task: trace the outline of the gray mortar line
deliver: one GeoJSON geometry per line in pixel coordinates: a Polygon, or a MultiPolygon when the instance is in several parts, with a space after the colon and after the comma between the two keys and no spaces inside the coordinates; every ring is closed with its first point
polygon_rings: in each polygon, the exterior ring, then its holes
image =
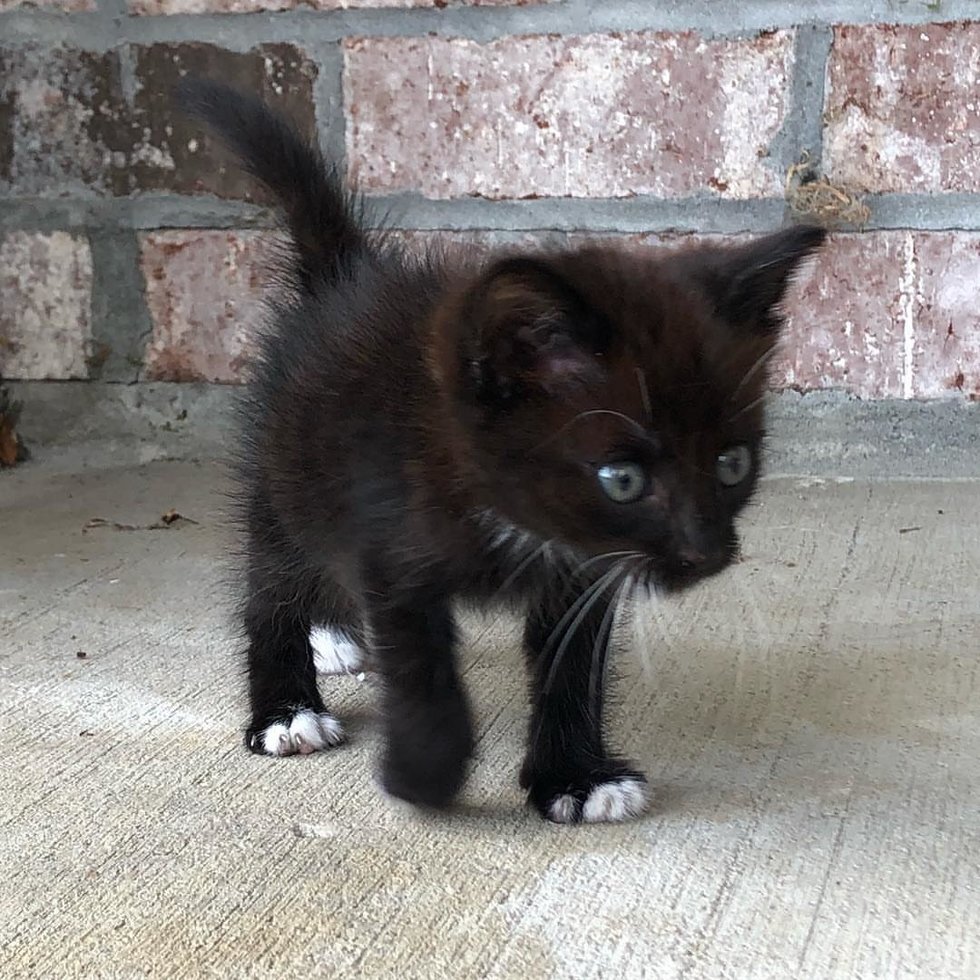
{"type": "Polygon", "coordinates": [[[137,380],[142,363],[144,344],[152,329],[152,322],[145,300],[144,285],[140,265],[137,233],[130,229],[89,229],[88,236],[93,259],[92,308],[93,349],[90,364],[91,377],[102,381],[131,383],[137,380]]]}
{"type": "Polygon", "coordinates": [[[794,42],[794,56],[787,113],[783,125],[770,146],[770,157],[783,177],[789,168],[803,159],[804,153],[815,171],[819,171],[822,156],[823,118],[826,74],[833,38],[832,29],[821,25],[803,25],[797,30],[794,42]]]}
{"type": "Polygon", "coordinates": [[[101,198],[51,199],[42,198],[0,199],[0,230],[19,229],[41,232],[60,229],[125,229],[150,230],[160,228],[235,228],[272,227],[276,224],[273,210],[241,202],[209,197],[196,198],[165,194],[155,194],[134,198],[101,198]]]}
{"type": "Polygon", "coordinates": [[[785,206],[783,199],[723,200],[705,197],[668,200],[644,196],[619,199],[542,198],[531,200],[489,201],[477,198],[429,200],[413,192],[367,198],[369,214],[387,214],[387,224],[400,228],[458,230],[476,229],[499,230],[545,230],[568,231],[585,230],[636,233],[667,231],[699,231],[725,233],[760,231],[781,224],[785,206]]]}
{"type": "Polygon", "coordinates": [[[121,0],[103,0],[104,7],[96,12],[69,15],[20,7],[0,15],[0,35],[7,46],[67,44],[93,51],[106,51],[121,43],[210,42],[238,52],[268,42],[313,46],[355,36],[423,36],[431,33],[468,38],[484,42],[513,35],[540,34],[576,35],[617,31],[696,31],[708,37],[750,36],[764,30],[793,28],[802,24],[858,24],[885,23],[918,25],[980,18],[976,0],[945,0],[934,10],[925,2],[896,3],[892,0],[811,0],[801,16],[792,3],[774,4],[769,0],[706,0],[658,2],[651,0],[606,0],[600,3],[571,2],[512,7],[482,6],[445,9],[373,9],[314,11],[307,9],[239,15],[222,14],[129,16],[119,13],[121,0]]]}
{"type": "Polygon", "coordinates": [[[883,230],[892,229],[932,231],[980,231],[980,195],[968,193],[949,193],[938,195],[895,194],[868,195],[864,200],[871,210],[871,218],[867,226],[883,230]]]}
{"type": "Polygon", "coordinates": [[[340,42],[331,42],[323,45],[307,46],[307,53],[317,66],[317,78],[314,88],[314,102],[319,144],[327,160],[335,166],[342,177],[347,178],[346,116],[344,106],[344,55],[340,42]]]}
{"type": "MultiPolygon", "coordinates": [[[[728,234],[765,231],[784,223],[785,203],[782,198],[735,200],[704,197],[665,199],[642,196],[619,199],[545,198],[530,200],[491,200],[473,197],[434,201],[412,192],[366,197],[367,221],[409,230],[576,231],[652,233],[676,231],[728,234]]],[[[276,227],[277,223],[274,210],[212,196],[186,197],[174,194],[153,194],[134,198],[0,199],[0,230],[51,231],[61,229],[130,229],[191,228],[240,229],[276,227]]],[[[980,194],[951,193],[935,195],[896,194],[870,195],[864,199],[871,209],[871,219],[861,230],[980,231],[980,194]]]]}
{"type": "Polygon", "coordinates": [[[134,107],[136,97],[141,86],[136,73],[136,61],[132,47],[122,43],[118,49],[118,60],[120,76],[120,90],[131,112],[134,107]]]}

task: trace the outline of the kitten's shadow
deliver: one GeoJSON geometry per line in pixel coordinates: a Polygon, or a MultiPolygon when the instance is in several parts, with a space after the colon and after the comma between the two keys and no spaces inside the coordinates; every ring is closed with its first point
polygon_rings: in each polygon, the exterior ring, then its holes
{"type": "MultiPolygon", "coordinates": [[[[637,761],[650,777],[655,801],[649,819],[691,818],[721,820],[770,806],[790,806],[804,799],[825,797],[854,782],[856,767],[868,740],[900,736],[915,728],[917,741],[936,736],[916,728],[914,719],[930,712],[926,695],[936,663],[935,649],[925,658],[903,646],[901,671],[881,671],[881,649],[863,658],[853,653],[870,644],[863,634],[815,644],[813,635],[761,636],[743,630],[736,645],[719,623],[706,622],[667,643],[636,632],[636,611],[620,632],[610,694],[610,743],[637,761]]],[[[541,823],[537,814],[523,805],[523,794],[516,789],[516,773],[523,753],[527,706],[519,696],[504,711],[502,737],[514,762],[506,774],[493,774],[493,786],[463,800],[447,813],[426,814],[424,819],[453,833],[476,829],[504,835],[541,823]]],[[[517,627],[499,626],[474,636],[464,655],[464,666],[493,669],[466,670],[476,705],[499,708],[499,676],[524,671],[517,627]]],[[[379,729],[374,696],[344,711],[344,721],[359,741],[373,741],[379,729]]],[[[901,778],[877,757],[873,768],[862,770],[868,793],[901,778]]],[[[477,755],[476,767],[491,764],[477,755]]]]}
{"type": "Polygon", "coordinates": [[[638,647],[643,638],[628,630],[620,639],[627,642],[614,687],[610,727],[616,742],[634,754],[651,777],[657,793],[656,817],[684,814],[710,820],[729,819],[734,814],[794,806],[805,800],[836,800],[842,792],[876,794],[907,782],[908,751],[941,746],[945,735],[935,715],[936,676],[956,670],[955,651],[935,649],[924,633],[921,650],[891,629],[881,629],[872,636],[863,624],[836,624],[828,636],[785,629],[784,635],[753,638],[747,630],[730,644],[720,624],[710,623],[685,632],[677,642],[638,647]],[[894,751],[878,752],[880,745],[891,745],[894,751]]]}

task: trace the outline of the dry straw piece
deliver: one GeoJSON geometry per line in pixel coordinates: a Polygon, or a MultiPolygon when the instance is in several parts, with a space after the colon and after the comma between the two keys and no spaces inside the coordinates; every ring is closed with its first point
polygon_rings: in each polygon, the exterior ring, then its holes
{"type": "Polygon", "coordinates": [[[798,163],[789,167],[786,178],[785,197],[794,213],[824,226],[832,228],[844,225],[863,227],[870,218],[870,210],[860,197],[814,173],[808,155],[804,154],[798,163]]]}

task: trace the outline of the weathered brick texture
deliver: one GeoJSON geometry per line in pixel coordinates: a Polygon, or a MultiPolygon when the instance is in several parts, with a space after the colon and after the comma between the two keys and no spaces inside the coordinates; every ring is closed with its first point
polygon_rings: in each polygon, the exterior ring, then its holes
{"type": "Polygon", "coordinates": [[[91,338],[92,259],[87,240],[62,232],[44,234],[14,231],[0,238],[0,376],[15,379],[78,379],[87,377],[91,338]]]}
{"type": "Polygon", "coordinates": [[[980,191],[980,22],[910,26],[877,25],[837,27],[829,67],[826,111],[825,162],[831,177],[853,189],[882,192],[980,191]]]}
{"type": "MultiPolygon", "coordinates": [[[[428,199],[417,216],[410,202],[393,207],[409,226],[445,219],[457,244],[524,246],[594,237],[587,225],[631,247],[680,246],[726,228],[736,237],[761,228],[786,190],[787,168],[809,150],[829,195],[900,195],[884,204],[869,196],[869,230],[847,225],[803,274],[788,298],[789,326],[772,374],[775,387],[841,389],[866,398],[980,398],[980,33],[980,22],[810,26],[813,13],[773,3],[780,29],[738,34],[704,22],[704,5],[690,5],[691,30],[602,32],[583,5],[536,0],[127,0],[129,14],[102,40],[91,33],[96,0],[0,0],[19,28],[0,44],[0,199],[14,199],[12,230],[1,242],[0,372],[24,378],[99,378],[100,340],[119,345],[119,358],[144,349],[143,379],[237,382],[244,376],[274,245],[264,231],[218,230],[240,201],[269,202],[199,124],[178,116],[169,94],[184,73],[206,74],[258,94],[310,132],[328,132],[347,149],[343,166],[370,197],[406,193],[428,199]],[[625,235],[610,227],[605,199],[634,199],[639,213],[652,215],[649,233],[625,235]],[[542,214],[542,231],[491,231],[519,200],[538,199],[525,214],[542,214]],[[85,24],[76,42],[30,41],[31,7],[41,7],[39,40],[62,25],[85,24]],[[105,227],[124,242],[139,234],[139,270],[130,253],[109,263],[105,227]],[[200,224],[203,229],[146,230],[148,216],[160,214],[162,224],[200,224]],[[950,221],[946,193],[963,194],[964,220],[950,221]],[[182,14],[177,41],[149,42],[170,29],[169,14],[182,14]],[[76,216],[88,213],[100,228],[89,245],[76,216]],[[569,214],[584,215],[582,231],[564,235],[545,226],[570,227],[569,214]],[[699,229],[698,235],[674,234],[674,214],[699,229]],[[195,14],[200,17],[208,42],[193,42],[195,14]],[[325,33],[300,36],[311,21],[325,33]],[[153,331],[144,341],[147,308],[153,331]]],[[[921,5],[897,4],[891,21],[922,19],[921,5]]],[[[407,227],[395,233],[420,248],[436,235],[407,227]]]]}
{"type": "Polygon", "coordinates": [[[523,198],[543,196],[620,197],[643,193],[673,198],[703,191],[735,199],[781,193],[783,173],[766,157],[787,111],[787,79],[793,63],[793,34],[781,31],[747,40],[706,40],[692,33],[565,37],[511,37],[487,44],[441,37],[356,39],[346,45],[347,98],[350,108],[349,157],[363,188],[373,192],[412,190],[436,199],[475,195],[490,198],[523,198]]]}
{"type": "Polygon", "coordinates": [[[775,365],[777,382],[806,390],[838,387],[866,398],[891,397],[937,398],[958,396],[980,399],[980,314],[977,286],[980,281],[980,233],[896,231],[833,236],[826,251],[803,276],[789,303],[790,325],[783,353],[775,365]]]}
{"type": "MultiPolygon", "coordinates": [[[[977,312],[975,283],[980,282],[980,234],[911,232],[833,235],[826,251],[804,267],[787,295],[787,332],[772,365],[772,387],[806,391],[833,388],[865,398],[980,396],[980,316],[977,312]]],[[[155,326],[146,353],[147,379],[239,382],[245,377],[251,339],[262,315],[261,300],[269,284],[275,241],[258,232],[172,231],[143,235],[141,251],[148,300],[155,326]]],[[[408,247],[421,250],[437,242],[484,248],[499,246],[531,247],[557,237],[546,234],[402,232],[397,235],[408,247]]],[[[622,246],[636,248],[684,248],[718,236],[635,235],[609,237],[622,246]]],[[[568,237],[570,244],[586,239],[578,234],[568,237]]]]}
{"type": "Polygon", "coordinates": [[[789,387],[805,390],[839,388],[863,397],[901,397],[903,393],[903,312],[905,308],[902,287],[906,236],[901,233],[833,236],[824,252],[802,269],[799,279],[787,296],[786,310],[789,315],[785,338],[773,363],[772,378],[775,387],[789,387]]]}
{"type": "Polygon", "coordinates": [[[911,271],[914,278],[915,328],[912,375],[914,396],[924,398],[964,395],[980,401],[980,233],[949,232],[911,235],[914,247],[911,271]]]}
{"type": "Polygon", "coordinates": [[[279,44],[264,45],[243,54],[201,44],[160,44],[130,48],[136,90],[131,99],[125,93],[123,80],[125,52],[92,53],[71,49],[0,51],[0,190],[27,196],[58,197],[74,194],[128,195],[143,191],[205,192],[224,197],[250,199],[256,187],[217,149],[201,125],[178,114],[173,103],[172,90],[184,73],[206,74],[257,93],[288,112],[311,132],[314,118],[312,91],[315,69],[297,47],[279,44]]]}
{"type": "Polygon", "coordinates": [[[154,327],[145,351],[145,376],[146,380],[231,382],[244,379],[250,346],[263,315],[262,301],[270,282],[277,244],[274,236],[257,232],[190,231],[172,230],[141,235],[140,252],[147,299],[154,327]]]}

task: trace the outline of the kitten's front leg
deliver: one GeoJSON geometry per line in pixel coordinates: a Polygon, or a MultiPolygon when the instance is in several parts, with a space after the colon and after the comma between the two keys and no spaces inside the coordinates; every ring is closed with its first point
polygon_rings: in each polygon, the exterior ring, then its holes
{"type": "Polygon", "coordinates": [[[303,600],[308,591],[304,583],[277,581],[270,577],[255,583],[245,612],[245,626],[249,641],[247,658],[252,719],[246,732],[246,745],[253,753],[276,756],[313,753],[344,742],[343,726],[327,712],[317,687],[313,656],[309,641],[310,621],[303,600]]]}
{"type": "Polygon", "coordinates": [[[382,786],[392,795],[421,807],[443,807],[449,804],[463,784],[473,747],[472,721],[465,691],[456,669],[455,656],[456,636],[448,599],[415,593],[405,594],[388,589],[373,591],[374,599],[369,601],[368,618],[377,665],[382,677],[383,720],[385,744],[381,770],[382,786]]]}
{"type": "Polygon", "coordinates": [[[577,594],[556,609],[532,610],[526,622],[525,640],[532,685],[532,714],[528,752],[521,775],[521,786],[528,790],[529,800],[543,817],[558,823],[622,821],[641,815],[649,805],[646,778],[627,763],[610,755],[604,746],[602,724],[605,661],[613,612],[607,599],[601,597],[586,609],[590,595],[576,605],[577,594]]]}

